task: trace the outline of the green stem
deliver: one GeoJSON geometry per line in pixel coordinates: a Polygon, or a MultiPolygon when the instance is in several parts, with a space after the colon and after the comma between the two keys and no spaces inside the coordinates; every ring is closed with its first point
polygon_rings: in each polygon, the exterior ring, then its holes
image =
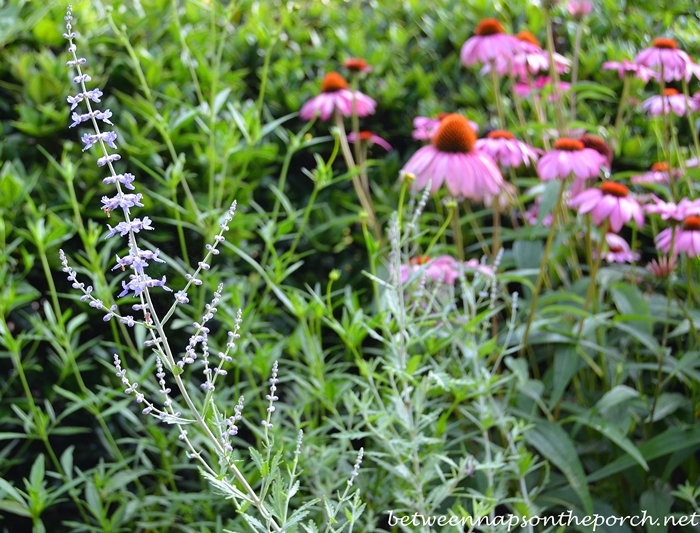
{"type": "Polygon", "coordinates": [[[579,60],[583,24],[579,21],[578,21],[575,39],[573,60],[571,82],[572,87],[570,97],[570,121],[576,121],[576,90],[575,86],[578,78],[579,60]]]}
{"type": "MultiPolygon", "coordinates": [[[[471,207],[469,200],[465,200],[464,203],[468,216],[470,224],[475,234],[484,254],[489,256],[490,250],[486,243],[482,232],[480,228],[476,223],[475,219],[475,215],[471,207]]],[[[458,209],[455,213],[458,227],[459,225],[459,214],[458,209]]],[[[461,227],[459,230],[459,237],[461,242],[461,227]]]]}
{"type": "Polygon", "coordinates": [[[371,200],[364,190],[351,152],[349,146],[342,116],[337,108],[334,113],[335,122],[339,132],[342,152],[349,170],[352,174],[352,182],[361,205],[363,209],[367,214],[369,225],[378,241],[381,240],[381,230],[377,222],[376,215],[371,200]]]}
{"type": "Polygon", "coordinates": [[[498,116],[501,129],[505,130],[506,126],[504,112],[501,99],[500,85],[496,71],[495,67],[492,63],[491,68],[491,77],[493,88],[494,94],[494,98],[496,106],[498,116]]]}
{"type": "Polygon", "coordinates": [[[458,217],[458,205],[455,201],[453,208],[448,212],[447,216],[444,221],[439,230],[435,235],[429,244],[425,251],[425,255],[430,255],[430,251],[436,244],[440,238],[444,233],[449,225],[452,219],[456,216],[458,217]]]}
{"type": "Polygon", "coordinates": [[[286,254],[287,256],[287,260],[283,260],[284,264],[281,270],[285,270],[288,262],[292,260],[294,253],[308,221],[312,207],[315,203],[320,187],[316,184],[311,194],[311,196],[308,202],[303,215],[302,221],[290,248],[286,254]]]}
{"type": "Polygon", "coordinates": [[[557,199],[552,214],[553,216],[552,221],[546,242],[544,251],[540,265],[538,277],[530,306],[530,310],[522,342],[521,352],[521,356],[523,356],[526,348],[529,335],[536,308],[537,302],[544,280],[547,265],[554,237],[556,227],[557,219],[560,209],[564,191],[566,180],[562,179],[557,199]]]}
{"type": "Polygon", "coordinates": [[[682,82],[683,93],[685,97],[686,109],[687,110],[686,114],[692,137],[697,159],[700,163],[700,142],[698,138],[698,134],[695,122],[693,118],[694,113],[690,111],[688,82],[683,77],[682,82]]]}
{"type": "Polygon", "coordinates": [[[549,57],[549,65],[550,77],[552,81],[553,91],[553,95],[555,106],[555,115],[559,132],[559,137],[565,137],[567,133],[566,125],[563,114],[560,87],[560,81],[554,60],[554,45],[553,32],[551,20],[551,15],[547,7],[543,11],[545,21],[547,38],[547,49],[549,57]]]}
{"type": "Polygon", "coordinates": [[[670,113],[670,105],[666,96],[665,95],[665,90],[666,86],[664,78],[664,69],[662,64],[661,68],[660,79],[660,83],[662,103],[663,131],[665,156],[668,166],[669,179],[672,195],[675,203],[677,203],[679,199],[673,178],[673,164],[671,154],[671,144],[669,132],[669,121],[668,110],[670,113]]]}
{"type": "Polygon", "coordinates": [[[492,255],[494,262],[498,254],[500,248],[500,244],[499,240],[500,234],[501,217],[500,212],[498,208],[498,203],[495,199],[494,204],[493,213],[493,227],[492,250],[492,255]]]}
{"type": "Polygon", "coordinates": [[[622,92],[614,125],[614,130],[612,139],[613,141],[613,148],[618,155],[620,152],[619,148],[621,144],[619,137],[628,101],[631,87],[631,76],[625,73],[622,92]]]}
{"type": "MultiPolygon", "coordinates": [[[[593,300],[594,309],[595,310],[597,299],[596,295],[597,289],[597,283],[596,279],[598,270],[602,261],[603,251],[605,243],[605,238],[609,225],[609,221],[606,220],[601,230],[600,241],[597,248],[595,261],[590,274],[590,282],[588,287],[587,294],[583,309],[584,315],[587,311],[589,305],[593,300]]],[[[582,316],[578,326],[577,337],[577,341],[580,339],[582,332],[584,320],[584,316],[582,316]]],[[[605,371],[605,365],[601,368],[605,371]]]]}
{"type": "MultiPolygon", "coordinates": [[[[457,202],[455,202],[452,219],[453,231],[453,236],[455,244],[457,257],[461,263],[464,261],[464,247],[463,240],[462,231],[460,223],[459,210],[459,206],[457,202]]],[[[468,199],[465,203],[468,205],[468,199]]],[[[473,223],[473,217],[470,218],[473,223]]]]}
{"type": "Polygon", "coordinates": [[[511,93],[515,106],[516,112],[521,130],[524,138],[528,145],[532,145],[532,139],[529,133],[527,122],[522,105],[522,101],[515,88],[516,81],[512,71],[509,70],[509,75],[511,83],[511,93]]]}

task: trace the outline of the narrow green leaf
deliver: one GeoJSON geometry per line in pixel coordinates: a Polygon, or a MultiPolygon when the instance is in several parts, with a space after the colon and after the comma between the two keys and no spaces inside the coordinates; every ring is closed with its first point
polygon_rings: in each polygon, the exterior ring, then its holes
{"type": "MultiPolygon", "coordinates": [[[[672,427],[641,445],[638,448],[646,462],[687,448],[700,449],[700,427],[682,428],[676,427],[672,427]]],[[[587,477],[587,481],[591,483],[618,473],[636,465],[637,463],[631,456],[625,455],[615,460],[596,472],[587,477]]]]}
{"type": "Polygon", "coordinates": [[[593,511],[592,501],[583,467],[579,459],[578,454],[568,434],[557,424],[542,420],[535,422],[535,427],[525,433],[525,438],[540,454],[544,458],[551,462],[564,473],[572,488],[580,499],[587,513],[592,515],[593,511]]]}
{"type": "Polygon", "coordinates": [[[588,418],[583,416],[574,418],[576,421],[589,427],[599,432],[616,444],[630,455],[639,465],[643,467],[645,471],[650,470],[644,458],[638,449],[626,436],[619,427],[609,420],[599,417],[588,418]]]}

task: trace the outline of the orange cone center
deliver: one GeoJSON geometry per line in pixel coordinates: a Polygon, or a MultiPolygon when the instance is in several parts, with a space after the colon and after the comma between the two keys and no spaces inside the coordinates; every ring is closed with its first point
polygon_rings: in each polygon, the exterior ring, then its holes
{"type": "Polygon", "coordinates": [[[432,140],[434,147],[443,152],[454,153],[467,153],[473,150],[476,140],[476,135],[466,118],[460,115],[452,114],[443,118],[432,140]]]}

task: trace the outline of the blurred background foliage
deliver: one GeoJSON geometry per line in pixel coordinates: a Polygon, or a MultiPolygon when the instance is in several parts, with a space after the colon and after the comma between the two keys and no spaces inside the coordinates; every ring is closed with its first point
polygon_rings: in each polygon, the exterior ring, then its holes
{"type": "MultiPolygon", "coordinates": [[[[667,313],[665,295],[650,295],[612,275],[619,314],[647,314],[635,336],[613,334],[607,341],[616,362],[605,381],[588,371],[568,345],[545,341],[534,364],[516,360],[474,397],[470,388],[478,368],[460,364],[457,331],[442,344],[430,341],[435,323],[420,331],[410,370],[399,367],[430,414],[415,431],[393,431],[396,404],[373,405],[369,393],[392,397],[381,363],[387,339],[378,338],[381,318],[376,312],[356,198],[340,164],[323,166],[334,146],[326,124],[316,122],[307,133],[295,113],[317,91],[323,75],[350,57],[363,57],[374,67],[360,88],[378,101],[378,112],[361,123],[395,146],[369,171],[381,223],[386,224],[399,201],[398,170],[419,145],[411,139],[412,117],[459,110],[485,128],[496,123],[491,91],[477,71],[460,66],[459,49],[483,17],[497,17],[511,32],[528,29],[544,40],[542,9],[536,2],[479,0],[219,1],[139,0],[126,2],[74,2],[79,52],[114,119],[123,161],[134,175],[158,230],[147,236],[174,267],[167,270],[169,285],[177,288],[218,229],[216,222],[234,197],[239,205],[226,246],[190,306],[194,317],[200,315],[218,282],[227,284],[219,313],[222,344],[239,307],[243,309],[242,342],[218,401],[230,406],[244,393],[251,419],[264,414],[266,381],[274,359],[281,361],[282,401],[275,435],[290,458],[299,427],[305,430],[302,486],[309,496],[330,495],[345,484],[360,445],[369,451],[358,482],[367,507],[356,528],[366,531],[388,528],[385,510],[418,511],[421,489],[434,496],[432,512],[475,513],[471,503],[487,501],[499,512],[572,509],[629,515],[646,508],[661,514],[697,512],[700,436],[694,412],[700,405],[696,351],[686,351],[682,366],[656,364],[654,332],[665,327],[653,319],[667,313]],[[459,461],[471,454],[483,463],[483,435],[494,429],[502,434],[504,476],[497,492],[486,494],[484,479],[459,461]],[[385,450],[393,441],[415,444],[400,450],[436,470],[404,473],[385,450]],[[446,460],[454,461],[456,485],[443,497],[430,493],[443,485],[446,460]],[[318,185],[306,230],[297,238],[296,230],[318,185]],[[542,426],[541,404],[556,413],[556,423],[542,426]],[[534,488],[528,503],[515,482],[521,478],[534,488]],[[453,375],[453,383],[437,385],[430,373],[453,375]],[[474,398],[498,399],[498,407],[481,405],[474,398]],[[536,424],[525,441],[519,424],[536,424]],[[329,285],[330,270],[339,269],[340,278],[329,285]],[[287,172],[286,188],[279,190],[280,174],[287,172]]],[[[80,303],[61,272],[57,248],[62,247],[105,302],[113,303],[120,277],[109,272],[119,244],[101,239],[106,219],[98,199],[107,192],[93,154],[80,152],[79,132],[71,129],[66,95],[74,93],[63,34],[63,2],[0,1],[0,264],[0,529],[12,533],[27,531],[221,531],[225,527],[244,528],[227,502],[211,496],[171,428],[141,416],[119,387],[111,363],[113,351],[121,353],[144,386],[155,392],[154,359],[122,324],[104,323],[100,314],[80,303]]],[[[585,26],[579,78],[591,82],[591,98],[582,99],[579,116],[596,132],[613,121],[622,84],[615,73],[601,71],[602,61],[631,58],[655,36],[672,36],[696,59],[700,51],[697,2],[599,0],[585,26]]],[[[658,160],[653,127],[638,113],[630,125],[614,170],[643,170],[658,160]]],[[[555,28],[557,51],[570,56],[575,26],[558,7],[555,28]]],[[[241,449],[261,444],[253,423],[240,436],[241,449]]],[[[181,314],[173,334],[185,345],[190,321],[181,314]]],[[[503,264],[523,268],[527,260],[507,252],[503,264]]],[[[648,90],[637,81],[631,95],[640,101],[648,90]]],[[[473,257],[480,257],[480,247],[474,238],[466,243],[473,257]]],[[[687,339],[688,322],[675,331],[679,344],[687,339]]],[[[167,272],[158,264],[150,275],[159,277],[167,272]]],[[[485,339],[476,359],[488,357],[485,339]]]]}

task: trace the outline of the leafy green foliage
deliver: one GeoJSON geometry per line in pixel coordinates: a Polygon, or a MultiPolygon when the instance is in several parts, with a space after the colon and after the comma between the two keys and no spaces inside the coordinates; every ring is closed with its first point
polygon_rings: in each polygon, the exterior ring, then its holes
{"type": "MultiPolygon", "coordinates": [[[[216,223],[234,198],[240,204],[221,252],[187,309],[173,315],[173,340],[183,345],[219,282],[226,285],[211,342],[218,351],[242,308],[242,338],[208,417],[215,424],[230,415],[239,396],[246,396],[245,425],[233,440],[236,463],[286,530],[311,533],[387,529],[387,511],[478,518],[513,513],[523,517],[571,509],[578,513],[684,515],[700,510],[697,415],[700,411],[700,313],[697,307],[697,258],[663,285],[640,267],[601,267],[593,306],[584,305],[591,278],[580,237],[586,225],[572,219],[557,232],[527,345],[522,343],[547,231],[540,226],[502,228],[503,255],[495,289],[483,278],[462,278],[454,291],[429,287],[405,293],[389,276],[417,254],[455,253],[453,225],[442,226],[452,208],[432,199],[415,220],[417,197],[404,200],[396,175],[418,144],[410,140],[411,117],[457,110],[488,128],[497,124],[492,87],[476,70],[460,67],[459,49],[482,17],[496,16],[512,31],[527,29],[544,36],[542,10],[532,2],[396,1],[350,2],[190,2],[152,0],[141,2],[85,2],[75,5],[79,41],[94,82],[104,90],[129,170],[139,175],[148,211],[159,227],[148,239],[169,260],[168,282],[180,287],[218,230],[216,223]],[[361,124],[390,141],[396,150],[385,156],[373,147],[368,173],[381,226],[394,230],[393,242],[368,237],[346,169],[337,159],[340,139],[321,122],[303,123],[296,114],[328,71],[339,70],[347,57],[364,57],[374,69],[360,80],[363,91],[377,100],[379,111],[361,124]],[[266,417],[266,381],[274,360],[280,360],[280,400],[268,442],[258,423],[266,417]],[[359,477],[347,486],[359,447],[366,451],[359,477]],[[299,428],[305,433],[300,456],[294,453],[299,428]]],[[[0,514],[6,531],[210,532],[268,530],[232,477],[201,470],[183,447],[174,426],[143,417],[113,376],[112,353],[119,353],[142,388],[157,396],[153,354],[143,348],[146,329],[109,322],[79,301],[60,271],[57,249],[63,247],[106,305],[131,306],[130,299],[114,299],[124,274],[109,271],[120,245],[103,239],[102,174],[90,153],[81,153],[64,98],[73,90],[65,64],[62,4],[10,0],[0,5],[0,347],[0,514]]],[[[671,35],[696,59],[700,50],[695,3],[599,1],[584,28],[574,126],[610,133],[623,84],[614,73],[600,71],[602,61],[630,58],[656,35],[671,35]]],[[[660,125],[631,111],[619,131],[613,178],[625,178],[663,159],[660,125]]],[[[493,212],[486,209],[456,215],[468,257],[477,258],[493,244],[493,212]]],[[[538,137],[553,127],[553,114],[519,127],[511,95],[505,93],[506,119],[516,134],[538,137]]],[[[559,7],[554,20],[557,50],[570,56],[576,28],[559,7]]],[[[552,210],[559,190],[545,186],[538,222],[552,210]]],[[[644,261],[654,255],[649,229],[637,236],[644,261]]],[[[201,397],[199,372],[183,372],[193,397],[201,397]]],[[[521,191],[540,182],[525,168],[515,178],[521,191]]],[[[192,438],[214,465],[220,457],[192,430],[192,438]]],[[[635,79],[629,97],[640,100],[654,91],[635,79]]],[[[678,122],[678,137],[688,139],[688,126],[678,122]]],[[[683,148],[673,155],[678,162],[692,154],[683,148]]]]}

